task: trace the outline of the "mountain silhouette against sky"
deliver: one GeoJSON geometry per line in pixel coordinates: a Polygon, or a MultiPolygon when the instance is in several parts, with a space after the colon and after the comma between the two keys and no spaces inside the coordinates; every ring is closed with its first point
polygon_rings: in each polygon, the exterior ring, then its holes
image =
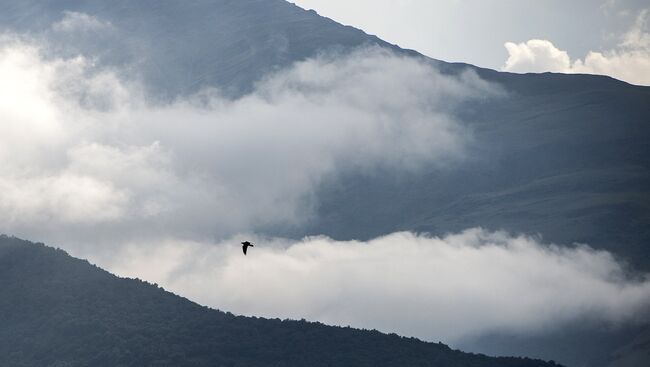
{"type": "MultiPolygon", "coordinates": [[[[650,271],[650,87],[635,86],[601,75],[513,74],[431,59],[281,0],[208,0],[184,1],[132,0],[28,0],[18,1],[0,0],[0,30],[47,43],[46,56],[52,58],[91,54],[98,67],[120,70],[121,76],[141,80],[151,101],[169,101],[213,87],[232,100],[249,93],[269,73],[321,54],[345,54],[358,47],[379,47],[429,63],[446,75],[460,75],[468,69],[503,92],[496,98],[466,102],[455,112],[473,137],[467,160],[445,169],[432,165],[402,175],[380,170],[369,172],[349,171],[333,180],[320,183],[312,196],[318,198],[314,216],[303,226],[261,227],[264,234],[297,238],[317,234],[343,240],[363,240],[399,231],[425,232],[440,235],[475,227],[541,235],[547,243],[582,243],[611,252],[638,271],[650,271]],[[67,19],[86,26],[84,32],[66,33],[67,19]]],[[[543,366],[552,364],[522,359],[494,359],[452,351],[446,346],[372,332],[300,322],[238,317],[204,308],[141,281],[120,279],[53,249],[3,236],[0,251],[0,362],[10,366],[270,365],[328,365],[543,366]]],[[[617,350],[647,351],[648,329],[634,327],[621,335],[603,336],[598,348],[590,349],[582,335],[574,336],[561,351],[552,340],[494,337],[480,345],[495,353],[513,354],[524,348],[529,355],[556,355],[574,364],[607,365],[617,350]]]]}

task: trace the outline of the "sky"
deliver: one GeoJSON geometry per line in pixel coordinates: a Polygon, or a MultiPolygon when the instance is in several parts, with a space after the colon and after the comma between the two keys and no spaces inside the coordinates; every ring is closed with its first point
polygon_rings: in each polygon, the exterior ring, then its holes
{"type": "Polygon", "coordinates": [[[352,25],[402,47],[413,49],[433,58],[453,62],[463,62],[494,69],[517,72],[536,72],[549,71],[605,74],[636,84],[650,85],[650,37],[647,11],[650,7],[645,0],[585,0],[567,1],[555,0],[533,1],[509,0],[406,0],[402,1],[380,0],[294,0],[296,4],[347,25],[352,25]]]}
{"type": "MultiPolygon", "coordinates": [[[[205,305],[240,314],[310,320],[382,330],[434,341],[454,342],[499,331],[534,335],[586,320],[612,325],[646,322],[650,305],[650,275],[633,273],[615,255],[583,245],[546,243],[541,239],[472,227],[440,237],[401,232],[366,241],[338,241],[322,236],[294,239],[264,237],[262,227],[301,225],[314,214],[318,186],[345,173],[384,170],[398,174],[426,169],[432,171],[462,164],[472,145],[472,133],[456,111],[461,105],[478,100],[485,104],[505,97],[504,90],[469,71],[455,75],[442,75],[429,63],[377,48],[363,48],[347,54],[321,54],[268,74],[249,94],[232,99],[210,89],[164,102],[151,101],[137,79],[124,77],[118,67],[97,67],[92,54],[52,55],[47,51],[57,38],[67,40],[70,35],[106,36],[116,26],[91,14],[63,11],[41,36],[6,34],[0,35],[0,223],[3,232],[61,247],[117,274],[145,279],[205,305]],[[244,258],[238,241],[247,238],[257,245],[244,258]]],[[[512,33],[503,38],[497,29],[477,44],[457,44],[458,54],[438,58],[473,62],[459,50],[481,47],[497,50],[496,67],[517,71],[541,66],[582,70],[598,63],[568,59],[546,37],[580,55],[597,46],[589,44],[578,50],[578,34],[561,40],[554,34],[512,33]]],[[[636,10],[627,15],[611,15],[628,19],[615,29],[625,38],[584,37],[587,43],[602,38],[604,47],[633,47],[631,65],[643,56],[645,12],[636,10]]],[[[446,11],[462,12],[463,1],[447,3],[446,11]]],[[[395,24],[414,25],[418,19],[401,18],[395,24]]],[[[479,26],[467,22],[466,38],[479,26]]],[[[412,46],[436,57],[436,51],[412,46]]],[[[404,12],[417,2],[405,2],[404,12]]],[[[604,54],[610,61],[621,54],[604,54]]],[[[516,18],[521,29],[528,21],[516,18]]]]}

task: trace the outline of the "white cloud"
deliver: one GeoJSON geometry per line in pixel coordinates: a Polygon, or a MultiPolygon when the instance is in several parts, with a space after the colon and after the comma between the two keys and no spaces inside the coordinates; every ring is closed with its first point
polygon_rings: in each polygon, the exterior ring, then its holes
{"type": "Polygon", "coordinates": [[[616,49],[604,52],[589,52],[583,60],[579,59],[572,61],[567,52],[559,49],[551,42],[546,40],[532,40],[522,43],[507,42],[504,47],[508,50],[509,56],[502,70],[514,72],[547,72],[598,74],[607,75],[633,84],[650,85],[650,33],[648,33],[648,10],[643,10],[638,16],[634,25],[623,37],[622,41],[616,49]]]}
{"type": "Polygon", "coordinates": [[[0,121],[0,184],[4,190],[0,205],[1,230],[29,238],[47,238],[50,243],[83,244],[97,232],[105,242],[119,242],[125,238],[170,234],[200,239],[226,236],[238,231],[251,231],[271,225],[296,225],[308,219],[315,203],[312,193],[324,178],[334,178],[339,172],[390,167],[402,172],[416,169],[423,164],[443,166],[463,157],[464,147],[471,135],[452,116],[457,103],[491,94],[493,88],[471,73],[456,77],[443,76],[426,63],[378,49],[361,50],[351,55],[327,56],[302,62],[269,76],[257,85],[255,92],[236,100],[221,99],[216,91],[205,91],[197,95],[163,105],[150,104],[137,86],[121,81],[114,72],[100,71],[84,56],[67,59],[43,58],[38,48],[16,41],[5,41],[0,49],[0,121]]]}
{"type": "Polygon", "coordinates": [[[217,245],[169,239],[149,245],[138,244],[127,248],[118,256],[100,261],[121,275],[142,277],[204,304],[242,314],[272,317],[317,320],[330,324],[347,325],[416,336],[427,340],[453,342],[487,333],[500,332],[534,334],[556,329],[573,322],[603,322],[613,325],[644,320],[650,305],[650,280],[647,276],[629,277],[625,268],[608,253],[581,246],[571,248],[545,245],[533,238],[511,236],[505,233],[474,229],[442,238],[434,238],[406,233],[398,233],[366,242],[339,242],[323,237],[309,238],[296,242],[273,239],[257,239],[256,245],[245,258],[236,238],[217,245]]]}
{"type": "Polygon", "coordinates": [[[503,69],[506,71],[519,72],[566,72],[570,67],[571,62],[567,52],[556,48],[550,41],[534,39],[523,43],[516,44],[508,41],[505,46],[509,53],[509,57],[503,69]]]}
{"type": "Polygon", "coordinates": [[[46,175],[26,178],[18,177],[0,177],[0,209],[4,210],[3,219],[4,225],[16,221],[23,221],[26,217],[34,224],[74,223],[87,224],[116,220],[124,215],[123,210],[129,196],[118,190],[110,183],[99,181],[92,177],[63,173],[53,176],[46,175]]]}

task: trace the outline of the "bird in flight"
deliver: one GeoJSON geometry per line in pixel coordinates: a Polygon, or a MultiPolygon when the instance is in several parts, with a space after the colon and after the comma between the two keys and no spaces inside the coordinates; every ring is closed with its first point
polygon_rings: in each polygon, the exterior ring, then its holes
{"type": "Polygon", "coordinates": [[[246,256],[248,247],[254,247],[254,245],[247,241],[243,242],[241,242],[242,246],[242,249],[244,254],[246,256]]]}

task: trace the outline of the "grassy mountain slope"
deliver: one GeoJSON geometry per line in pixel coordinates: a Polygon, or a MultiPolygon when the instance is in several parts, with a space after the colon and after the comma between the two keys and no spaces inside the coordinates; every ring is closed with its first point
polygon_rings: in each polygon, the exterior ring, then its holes
{"type": "Polygon", "coordinates": [[[339,238],[362,237],[367,238],[404,229],[442,234],[476,226],[542,235],[548,241],[562,244],[585,243],[617,253],[642,270],[650,268],[650,161],[650,88],[633,86],[606,77],[544,74],[517,76],[485,72],[483,76],[504,86],[508,92],[507,96],[468,106],[462,113],[474,138],[467,161],[460,165],[444,170],[431,169],[412,175],[397,177],[389,172],[363,177],[351,175],[334,184],[324,185],[319,197],[321,201],[320,213],[312,231],[316,233],[327,233],[339,238]]]}
{"type": "Polygon", "coordinates": [[[319,52],[328,49],[342,50],[365,44],[376,44],[388,47],[394,47],[383,41],[352,27],[346,27],[281,0],[195,0],[191,1],[125,0],[106,1],[58,0],[47,1],[29,0],[19,2],[0,0],[3,11],[0,15],[0,29],[44,37],[52,54],[74,56],[80,52],[96,56],[103,65],[128,67],[136,70],[133,76],[142,78],[150,93],[166,97],[172,97],[194,92],[206,87],[217,87],[229,95],[237,96],[250,90],[254,82],[269,72],[315,55],[319,52]],[[106,26],[86,29],[82,32],[58,30],[56,24],[67,18],[79,27],[85,26],[73,13],[90,15],[106,26]]]}
{"type": "MultiPolygon", "coordinates": [[[[397,177],[394,172],[352,174],[324,185],[316,196],[320,203],[319,213],[309,226],[292,230],[273,228],[268,231],[296,236],[323,234],[342,239],[367,238],[399,230],[425,231],[439,234],[477,226],[543,235],[546,240],[567,245],[577,241],[610,250],[642,269],[650,269],[650,148],[650,90],[602,76],[546,74],[518,75],[427,59],[445,73],[455,74],[470,68],[506,92],[506,96],[467,105],[458,113],[475,137],[467,160],[444,171],[427,166],[416,174],[397,177]]],[[[344,51],[362,45],[377,45],[422,58],[415,51],[403,50],[355,28],[344,26],[282,0],[220,0],[168,1],[146,0],[84,1],[80,0],[20,1],[0,0],[0,30],[22,34],[44,41],[52,56],[85,54],[95,57],[98,65],[123,67],[124,72],[141,79],[153,95],[165,98],[188,94],[213,86],[234,97],[246,93],[265,74],[330,49],[344,51]],[[59,25],[64,20],[75,27],[85,27],[81,13],[94,17],[95,25],[76,32],[59,25]]]]}
{"type": "Polygon", "coordinates": [[[376,332],[334,327],[300,321],[287,321],[240,317],[203,307],[165,291],[157,286],[137,280],[118,278],[84,261],[70,257],[63,251],[0,235],[0,365],[21,367],[66,366],[346,366],[502,366],[541,367],[555,364],[521,358],[492,358],[455,351],[442,344],[426,343],[415,339],[383,334],[376,332]]]}

